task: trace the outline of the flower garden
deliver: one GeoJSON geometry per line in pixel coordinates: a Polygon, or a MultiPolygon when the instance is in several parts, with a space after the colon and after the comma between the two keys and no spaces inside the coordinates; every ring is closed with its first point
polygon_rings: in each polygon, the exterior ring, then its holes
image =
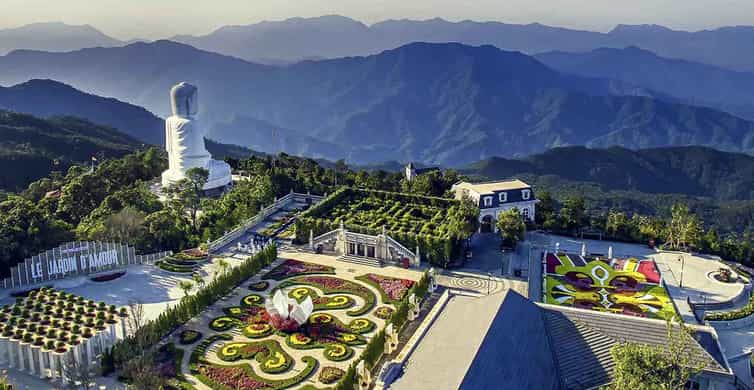
{"type": "Polygon", "coordinates": [[[295,241],[299,243],[308,242],[310,230],[316,236],[339,228],[341,222],[350,231],[374,235],[380,234],[383,228],[387,230],[388,234],[403,245],[412,249],[419,246],[422,256],[434,264],[444,266],[447,260],[459,255],[463,250],[463,238],[455,233],[476,220],[477,215],[464,215],[461,211],[460,202],[456,200],[407,194],[343,187],[300,215],[295,224],[295,241]]]}
{"type": "Polygon", "coordinates": [[[674,305],[661,281],[660,275],[653,260],[625,259],[607,259],[562,253],[545,253],[545,272],[543,290],[545,303],[569,306],[641,317],[668,319],[676,315],[674,305]]]}
{"type": "Polygon", "coordinates": [[[339,272],[333,267],[290,259],[284,261],[266,273],[239,287],[242,293],[232,302],[216,309],[223,314],[207,320],[206,329],[186,329],[178,335],[179,342],[191,351],[187,376],[191,376],[212,389],[278,389],[298,387],[317,388],[353,388],[355,365],[360,359],[368,359],[373,365],[384,345],[384,328],[388,322],[399,321],[395,326],[399,329],[404,322],[408,308],[408,297],[412,291],[421,297],[426,289],[426,280],[415,281],[372,274],[354,276],[339,272]],[[314,308],[312,314],[301,324],[287,318],[280,318],[273,312],[268,312],[267,305],[277,291],[298,303],[311,299],[314,308]]]}

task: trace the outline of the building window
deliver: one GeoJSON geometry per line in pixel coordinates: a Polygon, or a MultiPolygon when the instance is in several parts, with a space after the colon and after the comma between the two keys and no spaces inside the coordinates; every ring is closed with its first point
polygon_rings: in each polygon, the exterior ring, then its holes
{"type": "Polygon", "coordinates": [[[487,196],[483,198],[484,206],[492,206],[492,198],[491,196],[487,196]]]}
{"type": "Polygon", "coordinates": [[[373,246],[367,246],[367,257],[373,258],[377,257],[375,255],[375,247],[373,246]]]}
{"type": "Polygon", "coordinates": [[[499,201],[502,203],[507,201],[507,192],[503,192],[499,193],[499,201]]]}
{"type": "Polygon", "coordinates": [[[529,220],[530,220],[529,208],[523,208],[522,213],[524,219],[529,220]]]}
{"type": "Polygon", "coordinates": [[[522,191],[522,199],[525,200],[529,200],[531,196],[531,190],[527,189],[523,190],[522,191]]]}

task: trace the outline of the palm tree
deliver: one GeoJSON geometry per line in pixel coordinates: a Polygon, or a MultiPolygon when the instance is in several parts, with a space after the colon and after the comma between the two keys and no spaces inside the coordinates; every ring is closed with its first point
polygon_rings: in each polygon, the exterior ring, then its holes
{"type": "Polygon", "coordinates": [[[229,264],[226,260],[222,259],[221,258],[218,262],[218,266],[220,267],[221,273],[221,274],[225,274],[226,273],[229,266],[229,264]]]}
{"type": "Polygon", "coordinates": [[[184,292],[185,296],[188,296],[188,294],[193,287],[193,283],[192,282],[187,280],[184,280],[179,282],[179,286],[184,292]]]}
{"type": "Polygon", "coordinates": [[[197,273],[193,274],[192,277],[193,281],[199,286],[203,288],[205,283],[203,278],[197,273]]]}

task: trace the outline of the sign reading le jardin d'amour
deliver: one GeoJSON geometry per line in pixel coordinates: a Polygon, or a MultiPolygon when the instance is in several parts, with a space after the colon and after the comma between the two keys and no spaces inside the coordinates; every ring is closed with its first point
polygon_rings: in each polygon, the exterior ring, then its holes
{"type": "Polygon", "coordinates": [[[150,263],[160,258],[164,257],[165,253],[146,255],[137,255],[134,248],[121,243],[99,242],[86,241],[88,242],[70,242],[27,259],[10,270],[10,276],[2,280],[2,288],[13,288],[76,276],[93,274],[117,268],[124,268],[132,264],[150,263]]]}

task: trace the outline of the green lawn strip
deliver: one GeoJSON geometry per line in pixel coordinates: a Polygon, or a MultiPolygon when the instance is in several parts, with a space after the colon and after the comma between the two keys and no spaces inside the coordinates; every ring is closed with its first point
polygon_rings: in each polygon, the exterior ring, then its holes
{"type": "Polygon", "coordinates": [[[289,354],[284,351],[278,341],[274,340],[263,340],[265,341],[243,342],[233,342],[227,343],[219,347],[217,354],[218,358],[227,362],[232,362],[243,359],[253,359],[260,363],[260,368],[264,373],[273,374],[278,374],[288,371],[292,366],[293,360],[289,354]]]}
{"type": "MultiPolygon", "coordinates": [[[[311,376],[318,366],[318,361],[314,358],[310,356],[305,356],[300,360],[307,365],[296,375],[288,379],[278,380],[267,379],[257,375],[252,367],[248,364],[233,365],[231,366],[206,364],[206,366],[229,368],[235,370],[241,370],[243,374],[256,381],[266,384],[270,390],[280,390],[289,388],[301,383],[311,376]]],[[[214,390],[235,390],[239,387],[230,387],[216,382],[200,373],[195,374],[197,379],[214,390]]]]}
{"type": "Polygon", "coordinates": [[[276,289],[289,287],[297,285],[307,285],[315,287],[321,290],[326,295],[344,294],[351,295],[355,295],[361,297],[365,302],[364,306],[360,308],[352,310],[346,312],[347,315],[357,317],[369,313],[376,304],[376,295],[369,289],[356,283],[343,279],[327,276],[323,276],[320,278],[331,279],[335,279],[340,281],[344,284],[338,288],[330,288],[321,283],[308,281],[306,276],[300,276],[295,278],[287,280],[279,284],[276,289]]]}

